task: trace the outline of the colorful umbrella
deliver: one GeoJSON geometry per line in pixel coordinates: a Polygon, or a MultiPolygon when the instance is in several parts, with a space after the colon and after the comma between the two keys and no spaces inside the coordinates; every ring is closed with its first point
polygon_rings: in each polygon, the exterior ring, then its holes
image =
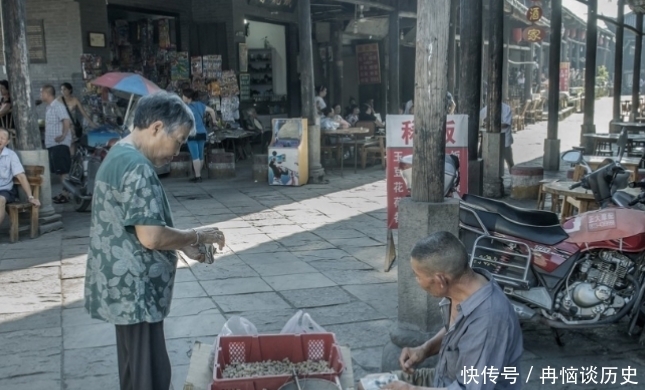
{"type": "Polygon", "coordinates": [[[157,85],[138,74],[133,73],[111,72],[99,77],[91,82],[91,83],[95,85],[130,94],[130,97],[124,120],[124,123],[126,123],[131,107],[134,95],[144,96],[162,91],[157,85]]]}
{"type": "Polygon", "coordinates": [[[99,77],[91,82],[92,84],[135,95],[145,96],[162,90],[157,85],[138,74],[132,73],[111,72],[99,77]]]}

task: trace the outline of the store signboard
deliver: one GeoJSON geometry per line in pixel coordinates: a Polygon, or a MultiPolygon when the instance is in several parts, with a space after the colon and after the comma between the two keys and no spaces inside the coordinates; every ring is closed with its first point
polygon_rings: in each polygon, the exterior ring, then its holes
{"type": "MultiPolygon", "coordinates": [[[[414,115],[388,115],[386,119],[387,137],[387,160],[386,177],[387,199],[387,229],[398,229],[398,207],[400,200],[410,195],[402,174],[399,163],[402,158],[413,154],[414,119],[414,115]]],[[[459,158],[460,168],[460,183],[457,190],[460,195],[468,193],[468,115],[448,115],[446,126],[446,155],[454,154],[459,158]]]]}
{"type": "Polygon", "coordinates": [[[570,67],[570,63],[568,62],[561,62],[560,65],[560,71],[559,76],[560,74],[559,83],[559,90],[562,92],[569,92],[570,67]]]}
{"type": "Polygon", "coordinates": [[[250,88],[250,74],[240,74],[239,78],[240,80],[240,101],[251,101],[250,88]]]}
{"type": "Polygon", "coordinates": [[[381,84],[379,49],[377,42],[372,44],[362,44],[356,46],[357,61],[358,65],[359,83],[364,85],[369,84],[381,84]]]}

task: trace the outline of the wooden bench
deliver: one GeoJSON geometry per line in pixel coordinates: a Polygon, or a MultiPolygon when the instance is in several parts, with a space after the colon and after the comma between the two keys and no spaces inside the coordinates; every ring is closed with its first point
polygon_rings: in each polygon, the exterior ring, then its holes
{"type": "MultiPolygon", "coordinates": [[[[38,237],[39,227],[39,208],[28,202],[24,203],[16,202],[18,203],[11,203],[6,205],[7,213],[10,219],[10,242],[13,243],[19,240],[19,214],[23,212],[31,212],[30,229],[30,237],[34,238],[38,237]]],[[[43,181],[42,176],[44,172],[44,166],[24,166],[25,170],[25,174],[30,185],[33,197],[38,199],[40,194],[40,188],[43,181]]],[[[14,178],[14,186],[21,188],[20,183],[17,178],[14,178]]]]}

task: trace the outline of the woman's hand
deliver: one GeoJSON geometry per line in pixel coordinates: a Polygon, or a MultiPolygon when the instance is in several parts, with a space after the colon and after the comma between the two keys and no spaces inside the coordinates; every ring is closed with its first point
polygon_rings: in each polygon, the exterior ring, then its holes
{"type": "Polygon", "coordinates": [[[194,229],[198,232],[199,238],[198,242],[201,244],[217,244],[220,251],[224,249],[225,243],[225,238],[224,233],[215,227],[203,227],[194,229]]]}
{"type": "Polygon", "coordinates": [[[198,247],[190,246],[188,246],[181,249],[180,250],[189,258],[197,261],[201,263],[205,262],[205,255],[199,251],[198,247]]]}

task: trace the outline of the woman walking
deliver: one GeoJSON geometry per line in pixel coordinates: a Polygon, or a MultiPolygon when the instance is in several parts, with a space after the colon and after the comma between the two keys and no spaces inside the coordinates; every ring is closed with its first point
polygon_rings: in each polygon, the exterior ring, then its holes
{"type": "Polygon", "coordinates": [[[191,110],[195,118],[196,135],[193,137],[188,138],[187,144],[192,158],[195,176],[191,181],[195,183],[201,182],[201,172],[204,161],[204,148],[207,134],[203,119],[205,113],[208,113],[211,117],[214,124],[217,120],[215,111],[201,102],[196,100],[199,95],[192,89],[188,88],[183,90],[182,94],[182,98],[184,102],[191,110]]]}

